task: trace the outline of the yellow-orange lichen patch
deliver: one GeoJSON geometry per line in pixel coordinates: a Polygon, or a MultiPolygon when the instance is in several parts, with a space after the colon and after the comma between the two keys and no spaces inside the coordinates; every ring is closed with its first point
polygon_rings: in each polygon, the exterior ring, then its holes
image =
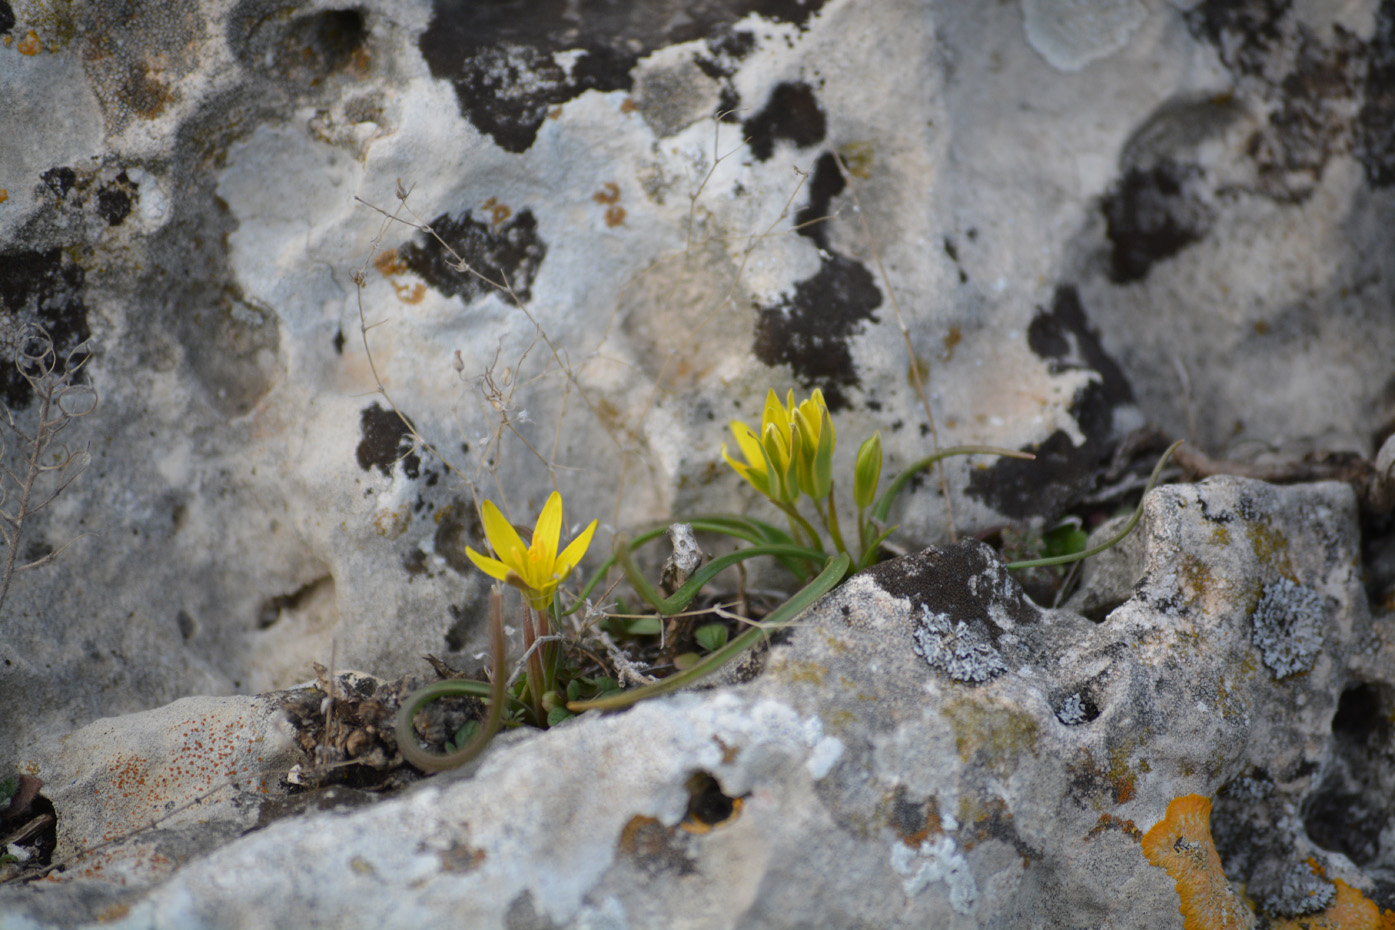
{"type": "Polygon", "coordinates": [[[412,284],[395,281],[393,277],[409,272],[410,268],[396,250],[389,249],[378,253],[373,260],[374,267],[385,277],[389,279],[400,301],[407,304],[418,304],[424,299],[426,292],[425,286],[419,282],[412,284]]]}
{"type": "Polygon", "coordinates": [[[22,54],[28,56],[33,56],[39,54],[43,47],[42,44],[34,30],[30,30],[24,38],[20,40],[17,46],[17,50],[22,54]]]}
{"type": "Polygon", "coordinates": [[[490,197],[483,203],[483,209],[489,211],[492,224],[496,229],[509,219],[512,214],[511,208],[500,202],[494,197],[490,197]]]}
{"type": "Polygon", "coordinates": [[[1151,864],[1165,869],[1175,883],[1180,899],[1180,911],[1184,919],[1184,930],[1247,930],[1254,927],[1254,917],[1226,878],[1209,829],[1211,802],[1209,798],[1191,794],[1173,799],[1169,804],[1165,817],[1144,834],[1142,844],[1144,855],[1151,864]]]}
{"type": "Polygon", "coordinates": [[[1385,911],[1383,915],[1376,904],[1368,899],[1359,891],[1339,879],[1333,879],[1337,892],[1331,904],[1323,912],[1292,918],[1271,924],[1272,930],[1391,930],[1395,925],[1395,911],[1385,911]]]}
{"type": "Polygon", "coordinates": [[[1108,813],[1102,813],[1096,824],[1086,835],[1085,840],[1092,839],[1108,831],[1116,831],[1121,832],[1133,838],[1141,841],[1143,834],[1131,820],[1123,819],[1108,813]]]}

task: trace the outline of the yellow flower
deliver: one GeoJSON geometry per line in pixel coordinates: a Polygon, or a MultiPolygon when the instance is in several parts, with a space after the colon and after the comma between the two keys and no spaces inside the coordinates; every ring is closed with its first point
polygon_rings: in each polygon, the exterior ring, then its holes
{"type": "Polygon", "coordinates": [[[488,575],[521,589],[534,609],[543,610],[551,605],[557,587],[578,564],[588,548],[597,525],[596,519],[559,554],[558,547],[562,522],[562,502],[559,493],[552,492],[539,517],[531,537],[531,545],[525,547],[518,533],[492,501],[485,501],[481,510],[486,538],[497,559],[487,556],[467,547],[466,554],[477,567],[488,575]]]}
{"type": "Polygon", "coordinates": [[[771,389],[768,393],[759,433],[744,422],[734,420],[730,422],[730,428],[747,462],[738,462],[727,453],[727,446],[723,444],[721,453],[725,461],[743,478],[759,491],[777,503],[792,503],[799,495],[795,470],[795,457],[791,454],[793,438],[788,412],[771,389]]]}
{"type": "Polygon", "coordinates": [[[808,399],[796,405],[793,390],[788,391],[786,403],[782,404],[772,388],[767,395],[759,432],[741,421],[731,420],[730,428],[746,461],[740,462],[729,456],[725,443],[722,448],[722,456],[733,469],[758,490],[778,503],[792,504],[802,491],[817,499],[826,497],[831,486],[834,431],[822,393],[816,388],[808,399]]]}

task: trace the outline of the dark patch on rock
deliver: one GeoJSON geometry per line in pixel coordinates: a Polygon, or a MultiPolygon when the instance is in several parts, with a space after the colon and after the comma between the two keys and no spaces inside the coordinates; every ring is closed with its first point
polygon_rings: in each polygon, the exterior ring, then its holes
{"type": "Polygon", "coordinates": [[[134,197],[139,186],[130,180],[124,171],[111,182],[100,187],[96,196],[96,212],[111,226],[120,225],[131,213],[134,197]]]}
{"type": "Polygon", "coordinates": [[[904,785],[898,785],[894,795],[887,807],[886,816],[888,824],[898,835],[907,847],[914,849],[931,836],[942,832],[942,820],[938,807],[938,801],[934,795],[928,795],[922,800],[914,800],[904,785]]]}
{"type": "Polygon", "coordinates": [[[218,290],[210,292],[201,287],[192,288],[188,308],[178,315],[172,328],[184,347],[186,364],[190,374],[205,390],[207,399],[223,416],[236,417],[249,413],[273,387],[280,372],[276,359],[280,343],[280,320],[272,309],[246,296],[235,280],[211,277],[208,283],[221,285],[218,290]]]}
{"type": "Polygon", "coordinates": [[[40,178],[44,183],[60,200],[65,198],[76,182],[76,173],[71,167],[59,166],[47,170],[41,173],[40,178]]]}
{"type": "Polygon", "coordinates": [[[13,28],[16,22],[16,18],[11,6],[6,0],[0,0],[0,35],[9,34],[13,28]]]}
{"type": "Polygon", "coordinates": [[[16,251],[0,255],[0,394],[11,409],[26,408],[34,398],[31,386],[13,365],[16,342],[25,324],[34,323],[42,327],[51,339],[60,364],[80,345],[91,336],[84,299],[85,273],[81,266],[66,259],[61,248],[39,251],[16,251]]]}
{"type": "Polygon", "coordinates": [[[257,629],[262,630],[274,626],[281,618],[283,611],[300,609],[308,603],[318,594],[323,593],[326,588],[333,590],[333,576],[325,575],[314,579],[291,592],[269,597],[264,600],[258,610],[257,629]]]}
{"type": "Polygon", "coordinates": [[[337,70],[345,65],[358,49],[364,45],[369,37],[365,15],[359,8],[324,10],[307,15],[295,21],[288,33],[303,45],[302,57],[318,57],[320,67],[325,71],[337,70]]]}
{"type": "Polygon", "coordinates": [[[650,816],[636,815],[623,827],[617,847],[618,853],[631,861],[643,873],[650,876],[666,874],[681,876],[692,875],[698,871],[697,861],[690,850],[692,834],[665,825],[650,816]]]}
{"type": "Polygon", "coordinates": [[[850,341],[866,322],[879,322],[873,311],[882,303],[882,297],[868,268],[842,255],[825,256],[816,275],[795,284],[794,294],[769,307],[759,308],[753,350],[757,358],[769,366],[788,364],[804,388],[820,387],[832,412],[850,406],[844,389],[861,384],[851,356],[850,341]]]}
{"type": "Polygon", "coordinates": [[[181,609],[176,613],[176,623],[182,639],[186,642],[192,639],[197,632],[198,627],[196,622],[190,613],[187,610],[181,609]]]}
{"type": "Polygon", "coordinates": [[[452,652],[462,652],[470,641],[470,636],[476,625],[471,614],[461,607],[453,604],[448,607],[452,622],[445,632],[444,637],[447,649],[452,652]]]}
{"type": "Polygon", "coordinates": [[[738,123],[740,110],[742,105],[739,93],[734,88],[723,87],[719,94],[719,98],[715,114],[721,122],[732,123],[738,123]]]}
{"type": "Polygon", "coordinates": [[[1235,72],[1250,76],[1262,74],[1270,58],[1272,49],[1283,41],[1287,29],[1285,21],[1291,10],[1292,0],[1207,0],[1184,14],[1185,23],[1193,34],[1217,47],[1226,66],[1235,72]]]}
{"type": "Polygon", "coordinates": [[[245,64],[255,67],[255,75],[267,77],[292,89],[293,96],[320,84],[327,76],[347,68],[365,69],[371,59],[366,50],[370,35],[367,17],[362,9],[351,7],[321,10],[296,16],[268,15],[263,4],[246,4],[229,18],[229,43],[237,57],[245,64]]]}
{"type": "Polygon", "coordinates": [[[505,915],[505,930],[560,930],[560,928],[547,917],[545,911],[539,913],[534,904],[532,890],[525,890],[511,901],[505,915]]]}
{"type": "Polygon", "coordinates": [[[344,334],[341,330],[336,332],[332,340],[332,345],[336,354],[342,356],[345,344],[345,338],[344,334]]]}
{"type": "Polygon", "coordinates": [[[402,567],[410,579],[420,576],[429,574],[429,566],[426,553],[417,547],[404,552],[401,558],[402,567]]]}
{"type": "MultiPolygon", "coordinates": [[[[631,90],[631,71],[637,61],[659,48],[718,35],[753,11],[771,21],[802,25],[823,6],[822,0],[702,0],[681,3],[671,0],[640,3],[615,3],[609,0],[434,0],[431,19],[418,44],[433,76],[453,83],[461,114],[505,150],[520,154],[531,146],[550,109],[589,90],[631,90]],[[558,64],[555,54],[566,51],[580,52],[570,69],[558,64]]],[[[746,40],[730,39],[733,49],[746,40]]]]}
{"type": "Polygon", "coordinates": [[[795,222],[799,234],[810,239],[821,249],[829,250],[828,223],[823,220],[830,215],[832,200],[845,190],[846,183],[833,153],[827,151],[816,161],[808,186],[808,200],[806,206],[796,213],[795,222]]]}
{"type": "Polygon", "coordinates": [[[1110,278],[1118,284],[1142,280],[1155,262],[1171,257],[1202,238],[1210,227],[1214,215],[1204,200],[1203,173],[1199,167],[1164,160],[1149,170],[1131,169],[1105,194],[1101,206],[1106,222],[1106,234],[1112,244],[1110,278]]]}
{"type": "Polygon", "coordinates": [[[1322,780],[1304,806],[1304,827],[1312,841],[1323,848],[1344,854],[1360,867],[1372,863],[1380,852],[1380,837],[1389,822],[1390,814],[1387,800],[1395,783],[1395,763],[1388,748],[1391,739],[1390,702],[1379,686],[1362,683],[1348,688],[1341,696],[1332,720],[1333,748],[1331,765],[1325,767],[1322,780]]]}
{"type": "Polygon", "coordinates": [[[1374,32],[1369,44],[1363,104],[1356,121],[1355,154],[1362,164],[1369,183],[1375,187],[1386,187],[1395,184],[1395,0],[1384,0],[1377,11],[1374,32]]]}
{"type": "Polygon", "coordinates": [[[1116,404],[1133,402],[1133,393],[1122,369],[1105,350],[1095,329],[1089,325],[1077,288],[1068,284],[1057,287],[1050,312],[1040,307],[1027,332],[1029,349],[1048,362],[1052,374],[1075,370],[1096,371],[1116,404]]]}
{"type": "MultiPolygon", "coordinates": [[[[708,54],[695,56],[694,60],[703,73],[714,80],[725,81],[735,75],[740,64],[755,48],[756,38],[754,34],[747,30],[725,26],[706,38],[708,54]]],[[[730,87],[728,82],[723,86],[730,87]]]]}
{"type": "Polygon", "coordinates": [[[437,528],[433,542],[435,554],[444,559],[449,567],[462,575],[469,575],[475,570],[465,553],[467,545],[483,551],[486,545],[478,513],[472,503],[462,498],[456,498],[450,505],[442,510],[437,521],[437,528]]]}
{"type": "Polygon", "coordinates": [[[1050,313],[1041,309],[1028,328],[1028,346],[1048,363],[1052,374],[1075,370],[1094,371],[1099,377],[1078,390],[1069,409],[1086,441],[1077,447],[1064,430],[1058,430],[1036,445],[1023,450],[1035,453],[1036,460],[1006,459],[972,473],[965,492],[1016,521],[1057,512],[1090,485],[1095,473],[1108,459],[1114,432],[1112,411],[1133,402],[1133,392],[1121,368],[1105,351],[1095,331],[1089,325],[1076,288],[1067,284],[1058,287],[1050,313]]]}
{"type": "MultiPolygon", "coordinates": [[[[1037,607],[1030,602],[997,554],[990,546],[977,540],[964,540],[945,547],[930,547],[918,553],[876,564],[863,573],[891,596],[910,600],[913,614],[923,606],[937,613],[946,614],[951,622],[983,623],[993,608],[1001,609],[1014,625],[1036,623],[1037,607]]],[[[993,623],[988,623],[994,643],[1001,630],[993,623]]]]}
{"type": "Polygon", "coordinates": [[[421,459],[414,449],[412,431],[395,410],[384,408],[376,402],[361,412],[360,425],[362,438],[356,450],[357,461],[361,469],[367,471],[376,466],[385,477],[391,477],[393,468],[400,460],[405,475],[412,480],[419,476],[421,459]]]}
{"type": "Polygon", "coordinates": [[[824,140],[827,128],[826,118],[811,87],[804,82],[793,83],[785,82],[775,87],[762,110],[744,121],[742,126],[749,148],[756,159],[763,162],[771,158],[777,141],[787,141],[800,148],[807,148],[818,144],[824,140]]]}
{"type": "MultiPolygon", "coordinates": [[[[430,222],[431,227],[472,269],[499,284],[508,283],[520,300],[526,302],[532,297],[530,289],[548,249],[538,235],[536,218],[530,209],[524,208],[500,226],[474,219],[467,210],[454,218],[444,213],[430,222]]],[[[433,238],[424,233],[417,240],[400,246],[398,253],[405,264],[440,293],[463,297],[467,303],[495,288],[455,265],[455,258],[433,238]]]]}
{"type": "Polygon", "coordinates": [[[1197,37],[1214,44],[1221,59],[1235,77],[1241,90],[1267,100],[1268,123],[1247,142],[1247,152],[1258,170],[1260,192],[1280,202],[1297,203],[1310,195],[1330,157],[1351,149],[1357,129],[1350,114],[1369,79],[1366,44],[1339,25],[1332,26],[1332,43],[1326,44],[1294,14],[1290,0],[1208,0],[1184,15],[1189,28],[1197,37]]]}
{"type": "Polygon", "coordinates": [[[994,839],[1011,846],[1022,861],[1024,868],[1044,859],[1044,853],[1024,840],[1016,829],[1012,814],[1004,800],[998,797],[991,797],[983,805],[972,821],[966,824],[960,834],[960,840],[966,852],[987,839],[994,839]]]}

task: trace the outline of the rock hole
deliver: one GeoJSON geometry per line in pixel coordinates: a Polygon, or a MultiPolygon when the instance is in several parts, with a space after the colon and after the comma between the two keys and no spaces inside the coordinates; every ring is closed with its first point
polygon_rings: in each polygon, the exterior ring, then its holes
{"type": "Polygon", "coordinates": [[[1053,711],[1059,721],[1066,726],[1078,726],[1092,722],[1100,716],[1101,711],[1090,688],[1081,688],[1076,690],[1056,696],[1051,702],[1053,711]]]}
{"type": "Polygon", "coordinates": [[[688,807],[679,827],[690,833],[703,834],[734,821],[739,815],[744,799],[726,795],[717,781],[710,773],[700,771],[693,774],[688,780],[686,786],[689,796],[688,807]]]}
{"type": "Polygon", "coordinates": [[[1343,853],[1357,865],[1366,868],[1382,858],[1381,835],[1390,821],[1387,800],[1395,790],[1395,755],[1390,747],[1391,725],[1388,715],[1391,701],[1378,686],[1361,682],[1344,690],[1331,722],[1333,738],[1333,761],[1305,805],[1304,826],[1312,841],[1327,850],[1343,853]]]}
{"type": "MultiPolygon", "coordinates": [[[[303,585],[291,593],[274,596],[265,600],[258,612],[257,629],[264,630],[276,624],[281,618],[283,611],[297,609],[305,605],[316,595],[327,587],[333,589],[333,576],[326,575],[317,578],[303,585]]],[[[184,624],[181,620],[181,632],[184,624]]]]}

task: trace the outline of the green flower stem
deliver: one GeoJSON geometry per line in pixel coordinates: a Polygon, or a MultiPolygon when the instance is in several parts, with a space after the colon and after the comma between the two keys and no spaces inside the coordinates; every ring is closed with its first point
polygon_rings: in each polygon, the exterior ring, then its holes
{"type": "Polygon", "coordinates": [[[771,500],[790,518],[792,525],[797,525],[807,536],[810,547],[821,548],[821,537],[811,524],[801,515],[793,504],[786,504],[771,500]]]}
{"type": "Polygon", "coordinates": [[[827,501],[827,514],[826,523],[838,552],[846,554],[848,550],[842,536],[838,519],[834,488],[830,486],[827,501]]]}
{"type": "Polygon", "coordinates": [[[546,720],[546,712],[542,703],[545,679],[543,656],[543,648],[533,648],[541,633],[535,626],[533,609],[526,603],[526,597],[522,609],[523,644],[527,655],[527,689],[533,712],[541,727],[546,720]]]}
{"type": "Polygon", "coordinates": [[[770,631],[788,623],[841,582],[852,561],[846,553],[832,556],[817,577],[769,615],[759,624],[755,625],[691,667],[652,684],[594,700],[569,702],[566,709],[575,712],[590,710],[614,710],[630,706],[641,700],[677,690],[718,669],[769,635],[770,631]]]}
{"type": "Polygon", "coordinates": [[[1031,460],[1036,457],[1030,453],[990,446],[957,446],[947,448],[917,461],[901,472],[897,476],[873,505],[872,518],[879,523],[885,523],[894,499],[908,481],[918,472],[949,456],[982,454],[1031,460]]]}
{"type": "Polygon", "coordinates": [[[615,554],[628,580],[637,593],[661,615],[671,615],[682,611],[708,582],[723,570],[744,560],[762,555],[787,556],[822,563],[827,557],[821,552],[792,544],[769,544],[753,546],[720,556],[705,564],[696,572],[669,598],[663,598],[638,569],[633,562],[631,546],[621,537],[616,539],[615,554]]]}
{"type": "Polygon", "coordinates": [[[433,773],[456,767],[473,759],[484,749],[501,728],[506,700],[507,662],[503,619],[502,592],[497,586],[491,593],[490,622],[490,638],[492,663],[492,681],[488,683],[470,680],[454,679],[437,682],[414,691],[403,703],[395,722],[395,736],[399,751],[406,760],[420,770],[433,773]],[[484,724],[469,742],[454,752],[442,755],[429,752],[419,747],[413,724],[414,716],[422,706],[438,698],[459,696],[484,699],[488,704],[484,724]]]}
{"type": "Polygon", "coordinates": [[[1019,569],[1067,564],[1085,559],[1103,552],[1118,544],[1130,534],[1141,518],[1145,497],[1155,486],[1165,465],[1175,450],[1184,441],[1178,440],[1166,449],[1155,466],[1138,504],[1130,518],[1120,532],[1102,544],[1080,552],[1060,556],[1006,563],[1008,569],[1019,569]]]}

